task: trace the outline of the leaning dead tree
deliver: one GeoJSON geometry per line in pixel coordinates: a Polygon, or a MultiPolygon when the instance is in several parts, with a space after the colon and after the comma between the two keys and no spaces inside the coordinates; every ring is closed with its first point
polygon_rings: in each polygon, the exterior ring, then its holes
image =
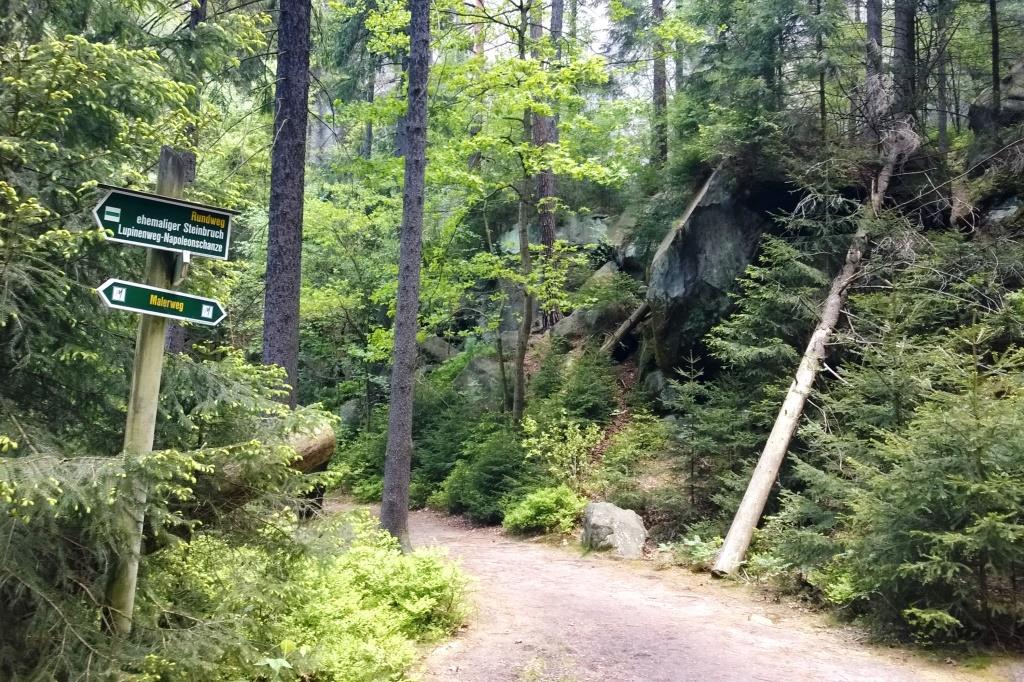
{"type": "Polygon", "coordinates": [[[740,565],[744,558],[802,414],[809,393],[824,360],[827,346],[834,332],[850,286],[858,275],[867,240],[867,229],[872,220],[879,215],[886,192],[897,164],[918,148],[919,141],[908,119],[899,119],[888,129],[881,140],[882,166],[874,180],[868,205],[850,244],[843,267],[832,282],[820,319],[809,341],[793,381],[789,389],[712,570],[713,575],[721,577],[733,573],[740,565]]]}

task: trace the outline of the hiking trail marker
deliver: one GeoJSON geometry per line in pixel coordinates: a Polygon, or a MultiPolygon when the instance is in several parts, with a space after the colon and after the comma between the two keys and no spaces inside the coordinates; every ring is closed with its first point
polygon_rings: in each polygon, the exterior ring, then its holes
{"type": "Polygon", "coordinates": [[[92,211],[97,226],[113,234],[105,233],[107,239],[111,241],[182,253],[187,263],[189,255],[228,260],[231,220],[236,212],[159,195],[116,187],[109,187],[92,211]]]}
{"type": "Polygon", "coordinates": [[[216,300],[186,294],[176,291],[110,278],[97,289],[103,303],[110,308],[212,326],[216,325],[224,319],[226,313],[222,305],[216,300]]]}

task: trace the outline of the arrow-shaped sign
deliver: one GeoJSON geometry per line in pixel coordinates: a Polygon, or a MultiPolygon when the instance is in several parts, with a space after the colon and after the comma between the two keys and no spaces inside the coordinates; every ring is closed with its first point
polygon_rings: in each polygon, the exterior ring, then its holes
{"type": "Polygon", "coordinates": [[[158,316],[212,326],[221,322],[227,316],[223,306],[216,300],[189,295],[179,292],[125,281],[114,279],[108,279],[97,290],[103,303],[109,308],[158,316]]]}
{"type": "Polygon", "coordinates": [[[122,188],[110,188],[92,211],[97,226],[109,232],[107,240],[225,260],[228,256],[232,211],[122,188]]]}

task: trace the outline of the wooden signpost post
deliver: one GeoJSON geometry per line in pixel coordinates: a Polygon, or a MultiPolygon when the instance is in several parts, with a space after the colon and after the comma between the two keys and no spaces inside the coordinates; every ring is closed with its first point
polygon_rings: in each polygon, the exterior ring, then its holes
{"type": "MultiPolygon", "coordinates": [[[[98,292],[105,304],[112,308],[142,313],[138,331],[123,450],[125,457],[135,458],[150,452],[153,446],[164,351],[164,342],[168,319],[176,319],[210,325],[218,324],[226,314],[218,301],[178,293],[172,289],[183,278],[182,265],[193,255],[224,259],[228,258],[231,212],[180,200],[186,180],[188,161],[183,154],[164,146],[160,157],[156,195],[112,187],[96,206],[94,216],[98,225],[111,232],[109,240],[147,247],[145,285],[111,279],[100,286],[98,292]]],[[[127,541],[119,548],[106,595],[107,614],[110,626],[117,635],[128,635],[131,631],[147,493],[141,482],[134,480],[124,492],[127,501],[122,530],[127,541]]]]}

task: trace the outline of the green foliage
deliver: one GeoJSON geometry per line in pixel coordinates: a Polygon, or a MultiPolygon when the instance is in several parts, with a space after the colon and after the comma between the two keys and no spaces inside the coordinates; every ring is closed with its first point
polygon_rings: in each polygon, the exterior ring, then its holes
{"type": "Polygon", "coordinates": [[[593,451],[603,437],[602,429],[593,423],[585,426],[568,418],[564,411],[561,418],[543,429],[532,418],[524,418],[522,446],[526,453],[526,457],[540,463],[552,479],[576,492],[583,491],[590,476],[593,451]]]}
{"type": "MultiPolygon", "coordinates": [[[[150,553],[189,534],[204,520],[231,532],[248,533],[270,513],[286,509],[294,497],[310,489],[311,481],[290,467],[296,452],[280,441],[290,429],[303,427],[323,416],[303,411],[275,421],[252,435],[263,439],[185,452],[164,449],[141,457],[93,457],[61,451],[35,420],[29,421],[11,410],[9,420],[25,442],[25,452],[0,458],[0,524],[9,548],[0,558],[0,594],[9,626],[0,637],[3,664],[0,670],[6,679],[32,678],[37,674],[56,675],[82,670],[94,651],[110,649],[109,633],[102,626],[101,603],[109,565],[128,544],[122,519],[130,510],[136,486],[147,491],[146,556],[141,557],[144,575],[151,567],[150,553]],[[239,490],[245,490],[250,503],[238,509],[239,490]],[[48,632],[65,632],[69,637],[51,637],[48,632]]],[[[195,619],[164,618],[175,606],[149,600],[144,578],[137,609],[155,609],[152,621],[147,620],[105,665],[109,670],[129,670],[149,652],[166,648],[190,650],[208,624],[195,619]]]]}
{"type": "Polygon", "coordinates": [[[824,600],[912,633],[920,642],[933,643],[982,636],[1012,636],[1022,622],[1015,573],[1020,556],[1022,482],[1019,475],[1020,357],[1021,328],[1017,274],[1001,265],[1008,252],[1019,248],[1006,242],[969,242],[945,237],[928,241],[913,239],[895,251],[880,250],[874,255],[879,277],[888,277],[891,286],[880,292],[867,287],[852,298],[860,348],[845,362],[842,377],[819,396],[826,418],[810,420],[800,433],[810,447],[794,463],[790,488],[783,494],[781,510],[767,525],[761,549],[789,567],[784,574],[801,576],[824,600]],[[905,262],[908,247],[917,255],[912,265],[905,262]]]}
{"type": "Polygon", "coordinates": [[[547,487],[534,490],[523,497],[509,504],[506,508],[502,524],[505,529],[515,533],[548,532],[569,533],[577,523],[586,504],[586,500],[562,483],[554,487],[547,487]]]}
{"type": "Polygon", "coordinates": [[[169,648],[150,655],[145,662],[146,673],[165,680],[263,678],[269,668],[284,680],[318,678],[352,682],[402,678],[416,656],[417,644],[449,633],[462,622],[464,578],[436,552],[423,551],[408,555],[365,513],[336,520],[318,531],[324,539],[300,553],[285,554],[257,545],[235,544],[208,533],[162,552],[154,560],[154,581],[148,585],[154,604],[174,602],[182,612],[176,618],[191,617],[221,623],[222,648],[211,648],[208,658],[196,658],[169,648]],[[329,538],[348,537],[343,543],[329,538]]]}
{"type": "MultiPolygon", "coordinates": [[[[563,412],[570,419],[600,423],[608,421],[617,407],[616,394],[616,378],[609,358],[595,350],[589,349],[582,353],[568,357],[558,374],[560,387],[557,393],[551,393],[545,401],[535,401],[529,412],[539,421],[544,422],[563,412]]],[[[552,377],[557,370],[552,366],[547,369],[552,377]]],[[[558,362],[557,355],[551,361],[553,365],[558,362]]]]}
{"type": "Polygon", "coordinates": [[[718,537],[707,540],[702,539],[700,535],[693,535],[676,542],[659,546],[659,550],[666,552],[671,556],[672,561],[678,565],[697,571],[707,571],[711,568],[722,545],[722,538],[718,537]]]}
{"type": "Polygon", "coordinates": [[[451,513],[464,514],[473,521],[484,523],[495,523],[501,521],[503,516],[503,501],[508,497],[517,495],[538,478],[538,473],[528,460],[526,454],[513,429],[503,426],[495,426],[484,423],[478,426],[473,438],[464,444],[463,459],[458,462],[439,490],[431,497],[430,504],[444,508],[451,513]]]}

